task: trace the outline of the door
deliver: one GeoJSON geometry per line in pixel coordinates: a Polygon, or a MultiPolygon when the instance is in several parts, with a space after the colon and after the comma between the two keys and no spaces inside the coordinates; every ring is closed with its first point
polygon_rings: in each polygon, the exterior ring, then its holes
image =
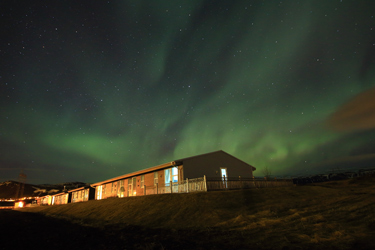
{"type": "Polygon", "coordinates": [[[222,181],[223,181],[224,188],[227,188],[227,182],[228,178],[227,173],[227,168],[220,168],[222,181]]]}

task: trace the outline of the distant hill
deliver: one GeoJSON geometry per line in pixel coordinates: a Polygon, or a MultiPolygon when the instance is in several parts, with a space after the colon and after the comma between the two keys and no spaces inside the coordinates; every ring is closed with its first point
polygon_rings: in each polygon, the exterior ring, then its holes
{"type": "MultiPolygon", "coordinates": [[[[86,183],[78,182],[68,182],[70,183],[52,184],[44,184],[38,185],[28,184],[24,184],[23,193],[22,197],[29,197],[42,196],[50,194],[55,194],[63,191],[64,189],[69,190],[77,188],[83,186],[87,185],[86,183]]],[[[21,183],[14,181],[6,181],[0,183],[0,199],[5,199],[16,198],[18,189],[19,197],[21,192],[20,187],[21,183]]]]}

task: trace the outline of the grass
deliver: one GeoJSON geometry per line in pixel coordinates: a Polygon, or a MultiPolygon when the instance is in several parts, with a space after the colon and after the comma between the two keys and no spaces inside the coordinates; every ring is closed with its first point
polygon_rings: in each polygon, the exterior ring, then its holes
{"type": "MultiPolygon", "coordinates": [[[[139,240],[139,245],[132,245],[144,249],[172,249],[177,246],[181,249],[222,249],[226,248],[287,249],[375,249],[375,242],[371,239],[375,238],[375,178],[368,177],[349,180],[330,182],[313,185],[201,193],[159,195],[140,197],[118,198],[64,205],[28,208],[21,211],[40,213],[57,218],[63,218],[78,224],[100,228],[125,240],[131,237],[139,240]]],[[[138,244],[136,239],[133,244],[138,244]]]]}

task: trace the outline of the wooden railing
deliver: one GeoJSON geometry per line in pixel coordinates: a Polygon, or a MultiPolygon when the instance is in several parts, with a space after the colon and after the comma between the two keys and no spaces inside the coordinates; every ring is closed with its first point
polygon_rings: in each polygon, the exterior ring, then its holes
{"type": "Polygon", "coordinates": [[[205,177],[200,177],[202,178],[189,179],[183,180],[178,183],[174,183],[172,182],[165,184],[166,183],[161,184],[157,184],[154,186],[145,186],[144,189],[145,195],[159,194],[170,193],[181,193],[198,192],[202,192],[207,191],[206,186],[206,182],[205,177]]]}
{"type": "Polygon", "coordinates": [[[257,188],[272,187],[289,186],[293,185],[292,179],[273,179],[269,180],[261,178],[228,178],[222,177],[224,178],[207,178],[206,180],[207,190],[209,191],[213,190],[236,189],[244,189],[257,188]]]}

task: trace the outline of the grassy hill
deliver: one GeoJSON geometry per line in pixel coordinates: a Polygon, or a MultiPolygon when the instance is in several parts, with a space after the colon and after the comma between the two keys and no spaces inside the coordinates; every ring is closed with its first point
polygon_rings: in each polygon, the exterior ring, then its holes
{"type": "Polygon", "coordinates": [[[63,218],[80,225],[92,226],[127,242],[142,249],[222,249],[235,247],[245,249],[362,249],[375,249],[375,179],[370,177],[362,178],[313,185],[201,193],[156,195],[140,197],[118,198],[64,205],[27,208],[21,211],[39,213],[56,218],[63,218]],[[133,243],[128,242],[130,237],[133,243]]]}

